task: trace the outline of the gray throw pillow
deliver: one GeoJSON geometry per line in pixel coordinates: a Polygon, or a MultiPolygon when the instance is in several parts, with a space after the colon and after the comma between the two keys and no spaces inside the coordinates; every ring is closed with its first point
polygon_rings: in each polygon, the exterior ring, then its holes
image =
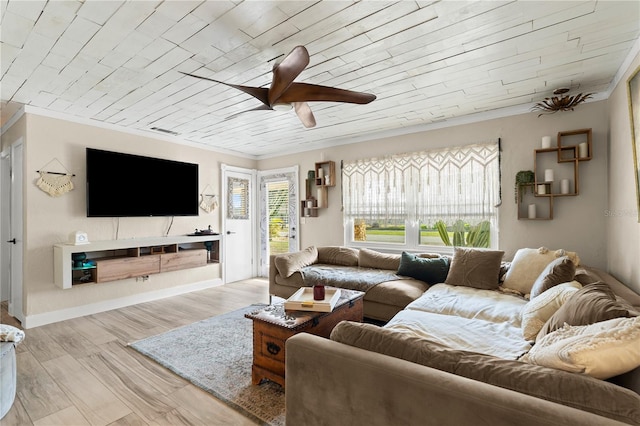
{"type": "Polygon", "coordinates": [[[567,256],[563,256],[556,259],[548,264],[533,284],[530,295],[530,300],[541,294],[545,291],[559,284],[570,282],[574,279],[576,269],[574,264],[567,256]]]}
{"type": "Polygon", "coordinates": [[[398,269],[398,274],[414,278],[430,284],[443,283],[447,276],[449,269],[449,259],[445,257],[435,258],[425,258],[406,252],[402,252],[398,269]]]}
{"type": "Polygon", "coordinates": [[[499,277],[504,251],[474,248],[469,248],[455,247],[454,254],[445,283],[451,285],[464,286],[482,289],[497,289],[499,286],[499,277]]]}

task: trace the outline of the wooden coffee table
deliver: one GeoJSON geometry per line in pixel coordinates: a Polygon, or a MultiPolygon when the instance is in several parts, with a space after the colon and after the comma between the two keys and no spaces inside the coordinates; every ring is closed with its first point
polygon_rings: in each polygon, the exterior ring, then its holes
{"type": "Polygon", "coordinates": [[[318,312],[285,310],[282,303],[270,305],[244,315],[253,320],[253,351],[252,384],[256,385],[261,383],[264,378],[279,384],[284,387],[285,383],[285,343],[288,338],[298,333],[305,332],[328,338],[334,327],[341,321],[345,320],[363,322],[363,292],[341,289],[340,298],[331,312],[318,312]]]}

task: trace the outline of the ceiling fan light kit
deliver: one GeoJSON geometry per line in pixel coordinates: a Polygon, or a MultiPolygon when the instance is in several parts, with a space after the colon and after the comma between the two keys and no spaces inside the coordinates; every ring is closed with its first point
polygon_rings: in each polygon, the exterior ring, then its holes
{"type": "MultiPolygon", "coordinates": [[[[360,104],[367,104],[376,99],[376,95],[331,87],[311,84],[293,82],[309,63],[309,54],[305,46],[297,46],[281,61],[274,64],[272,81],[269,88],[236,85],[188,73],[181,73],[194,77],[219,83],[242,91],[261,101],[263,105],[243,112],[262,110],[288,111],[293,108],[303,125],[308,128],[316,126],[316,122],[312,112],[307,102],[316,101],[338,102],[360,104]]],[[[228,118],[233,118],[241,113],[237,113],[228,118]]]]}
{"type": "Polygon", "coordinates": [[[553,94],[558,96],[548,97],[535,104],[532,110],[544,111],[537,116],[539,117],[546,114],[552,114],[559,111],[573,111],[576,106],[591,98],[593,94],[591,93],[584,94],[580,93],[574,96],[564,95],[571,89],[565,88],[561,88],[554,90],[553,94]]]}
{"type": "Polygon", "coordinates": [[[279,104],[274,104],[272,107],[273,110],[278,111],[291,111],[289,110],[293,109],[293,105],[289,103],[277,103],[279,104]]]}

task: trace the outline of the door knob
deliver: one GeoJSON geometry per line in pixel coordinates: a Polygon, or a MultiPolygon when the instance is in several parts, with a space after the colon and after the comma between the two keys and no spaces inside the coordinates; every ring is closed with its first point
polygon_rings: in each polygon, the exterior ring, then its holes
{"type": "Polygon", "coordinates": [[[13,238],[13,239],[6,241],[9,243],[17,244],[16,243],[16,238],[13,238]]]}
{"type": "Polygon", "coordinates": [[[231,235],[229,234],[234,234],[237,232],[227,231],[226,234],[231,235]]]}

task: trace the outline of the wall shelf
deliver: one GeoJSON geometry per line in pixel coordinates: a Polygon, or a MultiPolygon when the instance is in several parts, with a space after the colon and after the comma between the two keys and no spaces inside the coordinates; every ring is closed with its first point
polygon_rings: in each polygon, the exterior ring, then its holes
{"type": "Polygon", "coordinates": [[[54,283],[62,289],[70,289],[75,285],[113,281],[159,273],[204,266],[208,264],[220,262],[220,235],[200,235],[196,236],[185,236],[146,238],[137,238],[122,240],[99,241],[81,245],[59,244],[54,245],[54,283]]]}
{"type": "Polygon", "coordinates": [[[328,188],[336,186],[335,161],[324,161],[322,162],[315,162],[314,170],[308,173],[314,176],[312,179],[309,178],[305,181],[307,190],[305,199],[301,201],[301,217],[318,217],[318,209],[328,208],[328,188]]]}
{"type": "Polygon", "coordinates": [[[588,161],[592,159],[592,129],[581,129],[570,131],[558,132],[556,148],[534,149],[534,183],[520,185],[532,190],[523,193],[532,192],[533,199],[517,196],[517,211],[519,220],[553,220],[554,199],[560,197],[569,197],[579,195],[579,162],[588,161]],[[548,207],[544,207],[541,216],[538,206],[537,198],[548,198],[548,207]],[[536,204],[536,218],[529,218],[528,210],[530,204],[536,204]],[[554,174],[553,180],[546,180],[545,169],[552,169],[554,174]],[[568,181],[568,191],[562,191],[562,180],[568,181]]]}

